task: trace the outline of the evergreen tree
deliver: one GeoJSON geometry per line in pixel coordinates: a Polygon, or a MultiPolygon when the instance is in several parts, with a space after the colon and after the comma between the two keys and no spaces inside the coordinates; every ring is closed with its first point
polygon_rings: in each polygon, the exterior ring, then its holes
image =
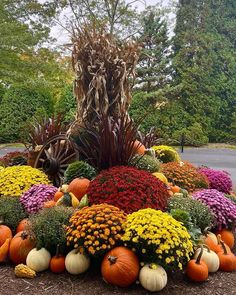
{"type": "Polygon", "coordinates": [[[236,69],[236,58],[235,41],[232,37],[232,31],[236,31],[236,23],[235,19],[236,7],[236,2],[232,0],[205,1],[201,0],[180,0],[177,15],[174,43],[174,54],[173,64],[175,71],[175,82],[181,86],[180,102],[188,113],[193,117],[195,121],[201,123],[213,141],[217,136],[217,130],[230,131],[230,120],[236,100],[236,89],[235,85],[236,69]]]}
{"type": "Polygon", "coordinates": [[[151,92],[159,90],[164,88],[170,79],[170,42],[168,38],[168,34],[167,23],[165,19],[160,15],[160,11],[156,10],[154,6],[149,6],[141,15],[141,30],[139,35],[138,40],[143,46],[139,63],[137,69],[137,79],[136,83],[138,88],[146,92],[151,92]]]}

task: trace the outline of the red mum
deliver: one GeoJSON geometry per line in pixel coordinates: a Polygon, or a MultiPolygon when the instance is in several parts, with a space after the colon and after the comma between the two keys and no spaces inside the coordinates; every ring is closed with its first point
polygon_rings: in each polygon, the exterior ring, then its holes
{"type": "Polygon", "coordinates": [[[168,192],[164,184],[158,179],[148,172],[131,167],[123,166],[117,166],[101,172],[90,184],[88,191],[89,200],[90,204],[94,204],[107,203],[118,207],[127,213],[131,213],[140,209],[149,208],[158,209],[164,211],[167,205],[167,200],[169,196],[168,192]]]}

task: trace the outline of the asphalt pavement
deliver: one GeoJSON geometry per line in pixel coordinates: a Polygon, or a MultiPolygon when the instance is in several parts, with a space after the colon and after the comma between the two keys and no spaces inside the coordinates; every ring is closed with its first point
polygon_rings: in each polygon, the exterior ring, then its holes
{"type": "MultiPolygon", "coordinates": [[[[223,170],[227,171],[231,175],[233,182],[234,187],[236,187],[236,150],[231,149],[207,148],[185,148],[183,153],[180,153],[182,159],[187,160],[196,165],[199,166],[203,165],[214,169],[223,170]]],[[[19,148],[13,147],[6,147],[4,148],[0,148],[0,157],[4,156],[7,152],[19,150],[21,151],[25,149],[18,147],[19,148]]]]}
{"type": "Polygon", "coordinates": [[[205,148],[186,148],[183,153],[180,153],[181,158],[190,162],[198,166],[202,166],[201,165],[209,167],[214,169],[227,171],[231,176],[233,183],[234,187],[236,187],[236,150],[227,149],[223,149],[215,148],[217,149],[205,148]]]}

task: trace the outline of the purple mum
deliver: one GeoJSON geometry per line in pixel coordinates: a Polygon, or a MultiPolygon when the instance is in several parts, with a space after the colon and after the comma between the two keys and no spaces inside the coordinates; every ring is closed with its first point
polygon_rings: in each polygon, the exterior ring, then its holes
{"type": "Polygon", "coordinates": [[[212,189],[216,189],[221,192],[225,193],[229,193],[232,189],[232,181],[228,173],[224,171],[211,169],[212,168],[200,168],[199,171],[207,177],[209,181],[210,188],[212,189]]]}
{"type": "Polygon", "coordinates": [[[43,208],[44,201],[45,202],[53,199],[54,195],[57,190],[57,188],[51,185],[39,184],[41,185],[34,185],[27,191],[21,196],[20,201],[22,204],[24,208],[29,214],[36,213],[41,209],[43,208]]]}
{"type": "Polygon", "coordinates": [[[208,206],[215,218],[216,222],[216,226],[219,231],[223,228],[229,228],[233,227],[236,223],[236,206],[230,199],[226,198],[224,194],[214,189],[204,189],[193,194],[193,198],[198,200],[208,206]]]}

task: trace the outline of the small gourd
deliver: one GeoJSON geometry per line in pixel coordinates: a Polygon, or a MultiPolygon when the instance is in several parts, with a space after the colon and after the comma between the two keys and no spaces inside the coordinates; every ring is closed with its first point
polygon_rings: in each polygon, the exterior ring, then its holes
{"type": "Polygon", "coordinates": [[[32,278],[36,277],[36,273],[35,271],[31,269],[27,266],[23,264],[20,264],[15,267],[14,272],[16,276],[16,277],[23,278],[32,278]]]}
{"type": "Polygon", "coordinates": [[[79,206],[79,200],[75,197],[73,193],[64,193],[62,197],[56,202],[56,206],[57,206],[61,205],[70,207],[72,206],[74,208],[78,208],[79,206]]]}
{"type": "MultiPolygon", "coordinates": [[[[202,259],[206,264],[208,267],[208,271],[213,273],[214,272],[218,271],[220,263],[219,258],[215,252],[209,249],[209,247],[205,245],[203,245],[203,250],[202,259]]],[[[197,258],[200,253],[201,249],[199,248],[195,251],[194,258],[194,259],[198,259],[197,258]]]]}
{"type": "Polygon", "coordinates": [[[44,248],[39,249],[35,248],[33,248],[29,253],[26,259],[26,265],[33,270],[37,272],[40,272],[45,270],[49,268],[51,257],[49,251],[44,248]]]}
{"type": "Polygon", "coordinates": [[[203,246],[201,245],[200,253],[198,254],[197,259],[193,259],[188,262],[186,270],[186,274],[192,281],[197,282],[202,282],[208,279],[208,269],[207,264],[200,258],[202,258],[203,250],[203,246]]]}
{"type": "Polygon", "coordinates": [[[153,263],[152,264],[148,264],[142,267],[139,274],[139,280],[142,286],[147,290],[151,292],[156,292],[161,290],[166,286],[167,282],[167,274],[163,267],[160,266],[153,263]]]}
{"type": "Polygon", "coordinates": [[[75,249],[74,249],[67,254],[65,260],[65,265],[66,269],[70,274],[77,275],[83,273],[87,271],[90,265],[90,258],[82,253],[81,249],[79,248],[75,249]]]}

